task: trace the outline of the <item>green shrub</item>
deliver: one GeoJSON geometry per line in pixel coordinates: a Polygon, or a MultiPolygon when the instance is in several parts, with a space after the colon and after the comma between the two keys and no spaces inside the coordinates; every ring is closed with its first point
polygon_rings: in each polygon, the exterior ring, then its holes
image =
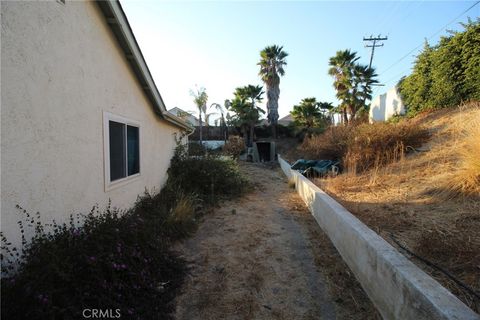
{"type": "Polygon", "coordinates": [[[24,210],[20,224],[36,228],[35,237],[21,249],[9,248],[7,239],[2,236],[2,250],[8,254],[2,257],[1,310],[5,319],[81,319],[84,309],[104,309],[118,310],[123,318],[135,319],[158,318],[170,319],[173,308],[171,302],[182,281],[185,271],[184,262],[173,254],[168,247],[173,240],[186,234],[177,234],[173,232],[179,229],[172,216],[175,203],[171,195],[161,194],[153,196],[146,193],[131,210],[124,212],[108,207],[102,212],[96,206],[85,216],[71,217],[68,224],[53,224],[51,231],[46,232],[39,222],[39,216],[34,217],[24,210]],[[12,268],[16,263],[17,269],[12,268]]]}
{"type": "Polygon", "coordinates": [[[245,191],[248,183],[246,179],[241,173],[235,160],[215,156],[195,157],[186,157],[183,152],[183,148],[179,147],[168,171],[167,187],[175,189],[178,188],[187,193],[195,194],[203,201],[208,204],[213,204],[219,200],[239,196],[245,191]]]}
{"type": "Polygon", "coordinates": [[[40,222],[40,214],[32,215],[18,206],[21,215],[19,223],[20,231],[23,235],[26,228],[34,229],[34,237],[28,242],[22,237],[23,249],[13,248],[5,237],[1,235],[2,247],[1,312],[4,319],[83,319],[83,309],[113,310],[115,316],[117,308],[122,318],[131,319],[171,319],[174,308],[172,301],[185,276],[185,263],[170,250],[172,243],[191,234],[196,229],[196,218],[202,203],[213,203],[223,197],[240,195],[247,184],[234,161],[209,157],[197,159],[188,157],[186,153],[187,146],[177,141],[177,151],[172,159],[167,183],[160,193],[152,195],[147,192],[139,198],[134,207],[127,211],[120,211],[109,206],[103,212],[95,206],[88,215],[71,216],[69,223],[59,224],[53,223],[48,231],[40,222]]]}
{"type": "Polygon", "coordinates": [[[198,142],[189,142],[188,145],[188,154],[192,156],[201,156],[205,155],[207,150],[206,150],[205,146],[202,145],[198,142]]]}

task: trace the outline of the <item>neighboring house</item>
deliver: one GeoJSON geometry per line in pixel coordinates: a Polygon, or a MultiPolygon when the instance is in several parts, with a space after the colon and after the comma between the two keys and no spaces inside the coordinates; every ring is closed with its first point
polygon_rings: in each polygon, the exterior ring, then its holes
{"type": "Polygon", "coordinates": [[[278,124],[285,126],[287,126],[294,121],[293,116],[291,114],[287,114],[289,115],[283,117],[278,120],[278,124]]]}
{"type": "Polygon", "coordinates": [[[129,208],[145,190],[158,190],[166,180],[166,172],[175,148],[175,136],[190,129],[186,123],[167,112],[120,4],[116,1],[100,2],[59,0],[46,2],[1,2],[1,230],[16,246],[21,242],[17,222],[20,216],[16,204],[31,213],[40,212],[43,223],[49,223],[54,219],[60,223],[65,222],[72,213],[88,213],[96,203],[103,209],[111,199],[112,207],[129,208]]]}
{"type": "Polygon", "coordinates": [[[199,126],[199,120],[190,112],[185,111],[177,107],[171,108],[173,109],[168,110],[168,112],[182,119],[193,126],[199,126]]]}
{"type": "Polygon", "coordinates": [[[374,98],[371,103],[370,106],[369,116],[370,122],[377,121],[385,121],[395,115],[400,115],[405,114],[405,108],[402,101],[396,86],[389,90],[385,93],[374,98]]]}

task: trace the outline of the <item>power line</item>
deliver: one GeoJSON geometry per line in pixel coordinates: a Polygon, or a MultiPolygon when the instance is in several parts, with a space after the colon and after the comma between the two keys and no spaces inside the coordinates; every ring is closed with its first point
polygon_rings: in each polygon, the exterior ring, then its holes
{"type": "MultiPolygon", "coordinates": [[[[447,27],[454,22],[459,18],[465,14],[467,12],[480,3],[480,1],[477,1],[471,6],[456,17],[428,38],[427,41],[429,40],[441,32],[447,27]]],[[[389,70],[394,66],[405,59],[407,57],[416,50],[423,45],[421,43],[399,59],[394,63],[384,70],[381,74],[383,74],[389,70]]]]}

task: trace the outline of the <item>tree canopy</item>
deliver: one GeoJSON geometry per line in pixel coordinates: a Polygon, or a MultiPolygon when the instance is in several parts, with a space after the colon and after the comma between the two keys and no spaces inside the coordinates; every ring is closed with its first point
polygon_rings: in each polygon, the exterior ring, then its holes
{"type": "Polygon", "coordinates": [[[412,73],[408,76],[401,79],[398,85],[402,97],[407,108],[408,114],[413,115],[425,110],[454,106],[468,100],[480,100],[480,18],[462,25],[464,30],[460,32],[450,32],[450,35],[442,37],[437,46],[432,46],[425,42],[422,52],[416,58],[412,73]]]}
{"type": "Polygon", "coordinates": [[[329,122],[328,117],[325,113],[325,110],[329,110],[333,107],[332,104],[323,102],[317,102],[316,98],[311,97],[309,98],[305,98],[301,100],[300,104],[294,106],[292,111],[290,112],[293,118],[296,125],[309,129],[313,127],[321,127],[325,126],[329,122]]]}

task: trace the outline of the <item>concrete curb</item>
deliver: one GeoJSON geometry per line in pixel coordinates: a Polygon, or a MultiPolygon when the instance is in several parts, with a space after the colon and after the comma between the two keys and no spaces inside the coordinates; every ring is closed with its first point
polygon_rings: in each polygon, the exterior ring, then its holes
{"type": "Polygon", "coordinates": [[[289,179],[294,179],[297,191],[309,208],[319,225],[328,236],[356,277],[384,319],[458,319],[479,320],[480,316],[474,312],[440,284],[417,267],[387,242],[358,219],[332,198],[298,172],[290,169],[290,165],[279,156],[278,160],[283,171],[289,179]]]}

